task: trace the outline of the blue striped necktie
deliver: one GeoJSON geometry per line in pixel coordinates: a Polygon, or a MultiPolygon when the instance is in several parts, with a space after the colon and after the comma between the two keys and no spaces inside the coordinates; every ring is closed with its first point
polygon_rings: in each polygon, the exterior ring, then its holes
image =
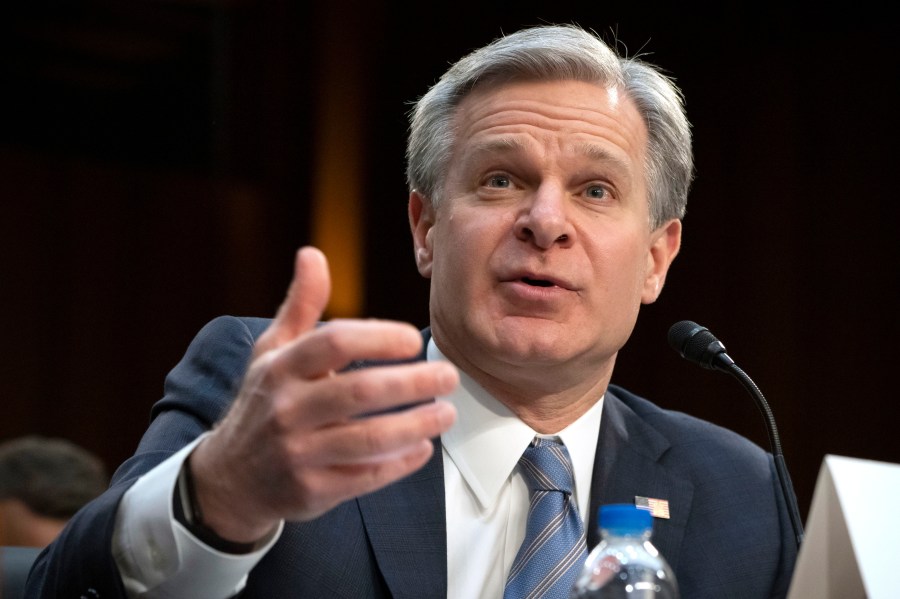
{"type": "Polygon", "coordinates": [[[584,563],[587,555],[584,527],[573,495],[574,487],[573,467],[567,449],[555,440],[536,438],[525,451],[519,463],[530,492],[530,503],[525,538],[517,554],[507,579],[504,595],[504,599],[568,598],[576,577],[584,563]]]}

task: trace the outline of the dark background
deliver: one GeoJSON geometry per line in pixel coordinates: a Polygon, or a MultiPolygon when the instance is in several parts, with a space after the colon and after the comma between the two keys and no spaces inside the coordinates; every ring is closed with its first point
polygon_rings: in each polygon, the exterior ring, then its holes
{"type": "Polygon", "coordinates": [[[0,207],[0,292],[4,337],[0,357],[0,440],[32,432],[69,438],[100,454],[112,469],[134,450],[166,375],[200,326],[218,314],[272,315],[285,292],[296,247],[309,242],[315,137],[333,123],[316,118],[326,63],[341,92],[357,100],[365,161],[347,181],[364,200],[364,315],[427,323],[427,283],[416,274],[407,224],[403,156],[408,106],[462,53],[524,25],[575,21],[666,69],[683,88],[694,129],[698,173],[685,220],[684,244],[659,303],[645,308],[632,340],[621,353],[614,380],[669,407],[700,415],[768,446],[763,419],[747,393],[729,376],[690,365],[667,347],[669,325],[686,318],[709,327],[766,394],[777,420],[804,518],[825,453],[900,463],[893,369],[897,367],[897,248],[898,32],[894,19],[858,3],[826,9],[772,3],[701,9],[556,1],[549,7],[503,7],[470,1],[436,4],[262,2],[98,1],[13,3],[0,25],[0,207]]]}

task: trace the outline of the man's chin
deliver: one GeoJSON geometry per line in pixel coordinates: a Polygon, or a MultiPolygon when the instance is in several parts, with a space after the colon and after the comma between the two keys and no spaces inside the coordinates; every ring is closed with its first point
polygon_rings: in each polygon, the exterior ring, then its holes
{"type": "Polygon", "coordinates": [[[583,353],[570,335],[549,334],[533,331],[527,334],[505,334],[498,335],[492,349],[493,353],[500,359],[509,364],[532,368],[545,367],[558,367],[569,362],[583,353]]]}
{"type": "Polygon", "coordinates": [[[462,335],[452,335],[443,339],[455,346],[444,354],[457,353],[460,358],[471,363],[473,367],[491,369],[490,363],[533,369],[558,368],[564,365],[577,366],[573,361],[587,360],[587,356],[597,344],[589,342],[570,326],[544,319],[517,317],[507,317],[499,320],[494,320],[486,325],[473,319],[457,330],[461,331],[462,335]]]}

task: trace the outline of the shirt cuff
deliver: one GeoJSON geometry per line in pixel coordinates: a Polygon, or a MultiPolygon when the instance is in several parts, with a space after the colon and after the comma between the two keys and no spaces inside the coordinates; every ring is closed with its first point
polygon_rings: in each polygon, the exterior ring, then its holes
{"type": "Polygon", "coordinates": [[[175,519],[172,506],[172,499],[179,472],[186,458],[208,432],[142,476],[123,496],[118,509],[113,537],[112,552],[129,596],[150,599],[174,597],[193,597],[199,599],[224,599],[232,596],[245,587],[248,574],[279,538],[284,527],[284,521],[251,552],[239,555],[223,553],[204,544],[175,519]]]}

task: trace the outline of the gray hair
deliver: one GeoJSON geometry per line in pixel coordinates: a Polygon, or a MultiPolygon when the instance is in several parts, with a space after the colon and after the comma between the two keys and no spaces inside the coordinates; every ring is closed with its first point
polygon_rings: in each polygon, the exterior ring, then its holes
{"type": "Polygon", "coordinates": [[[618,88],[634,102],[648,129],[647,174],[651,227],[655,228],[672,218],[683,218],[693,174],[693,160],[690,125],[685,113],[682,93],[672,80],[653,65],[640,59],[620,56],[597,36],[575,25],[549,25],[529,28],[502,37],[460,59],[418,100],[410,114],[410,132],[407,148],[407,179],[410,191],[416,190],[438,206],[455,138],[453,119],[460,102],[476,87],[519,80],[577,80],[618,88]]]}

